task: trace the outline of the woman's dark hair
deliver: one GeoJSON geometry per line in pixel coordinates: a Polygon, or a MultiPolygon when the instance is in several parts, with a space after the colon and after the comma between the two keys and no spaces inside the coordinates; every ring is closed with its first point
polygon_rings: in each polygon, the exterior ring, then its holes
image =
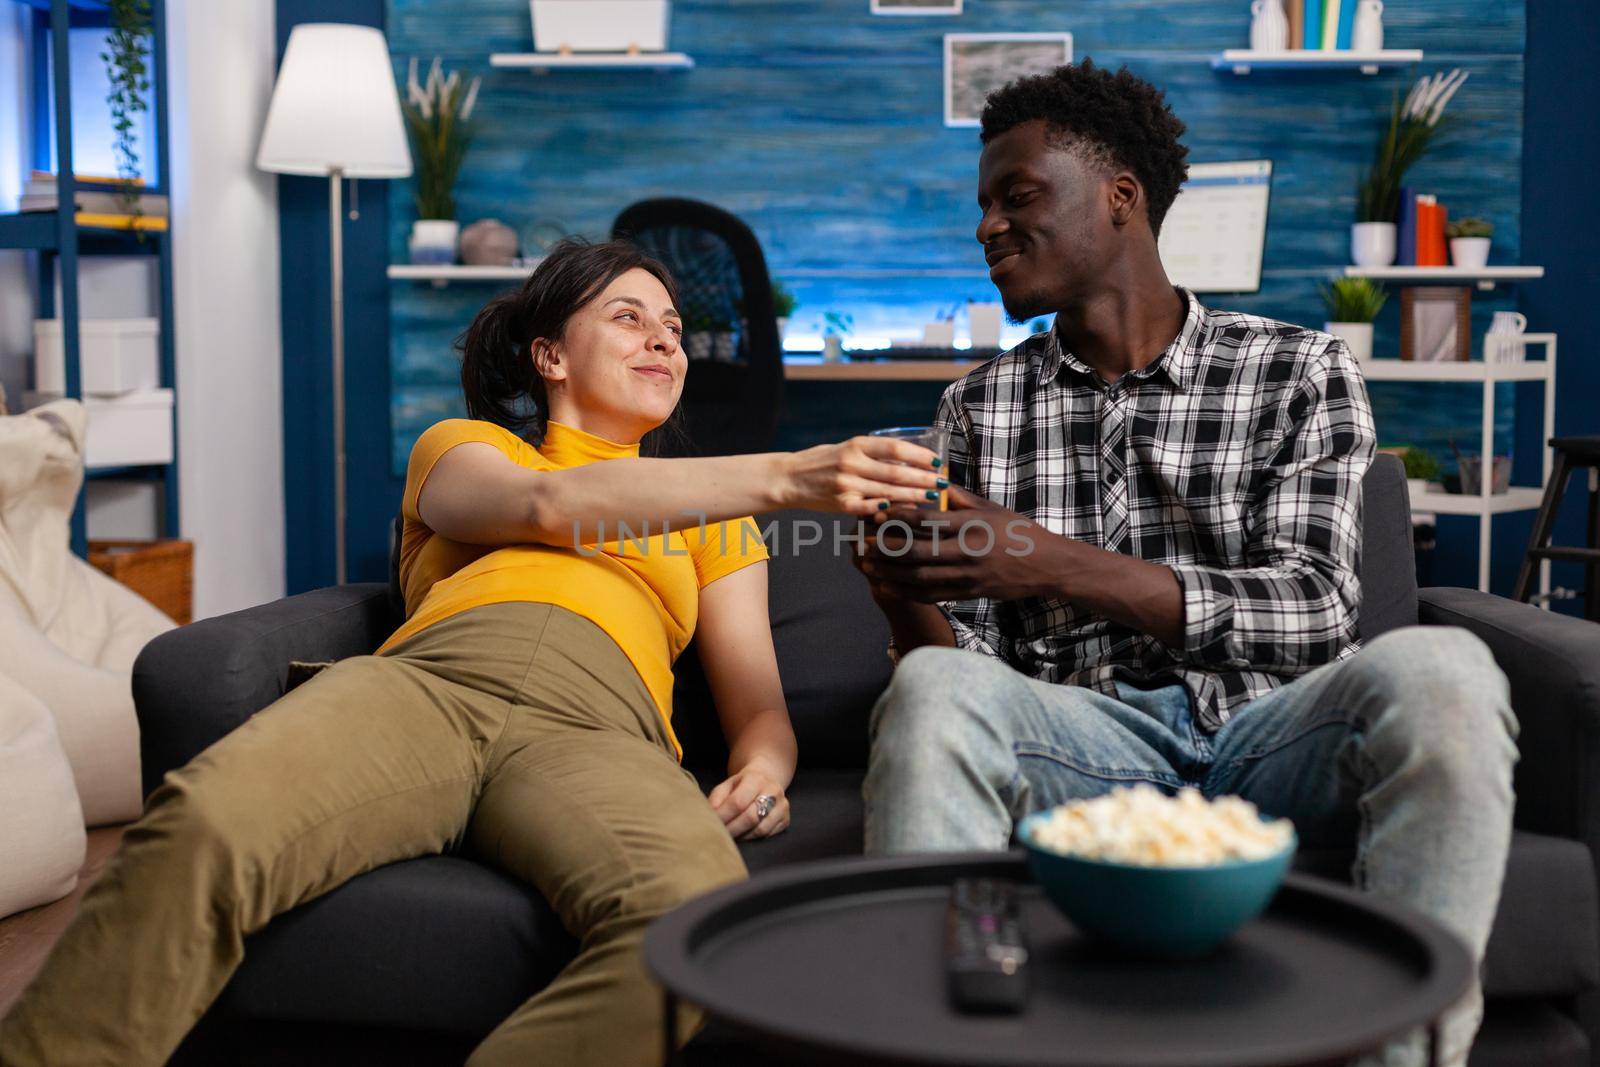
{"type": "Polygon", "coordinates": [[[1092,158],[1133,171],[1144,188],[1151,231],[1158,236],[1165,216],[1187,176],[1187,148],[1178,143],[1187,126],[1169,109],[1162,91],[1123,68],[1113,73],[1085,58],[1080,64],[1060,66],[1048,74],[1021,78],[990,94],[981,116],[981,140],[984,144],[1024,123],[1043,119],[1059,146],[1078,146],[1092,158]]]}
{"type": "MultiPolygon", "coordinates": [[[[461,381],[469,417],[497,423],[537,445],[544,437],[549,410],[545,383],[533,364],[532,347],[536,339],[560,340],[571,317],[621,275],[633,269],[644,269],[661,282],[675,306],[680,301],[676,282],[665,266],[628,240],[612,240],[598,244],[571,236],[552,246],[522,288],[490,300],[455,344],[462,357],[461,381]]],[[[680,409],[675,409],[670,418],[641,442],[641,453],[656,454],[683,438],[680,409]]]]}

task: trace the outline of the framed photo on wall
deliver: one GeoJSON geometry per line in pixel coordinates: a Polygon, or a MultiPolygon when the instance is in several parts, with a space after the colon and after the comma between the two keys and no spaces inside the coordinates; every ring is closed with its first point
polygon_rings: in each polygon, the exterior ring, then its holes
{"type": "Polygon", "coordinates": [[[1429,361],[1465,361],[1470,359],[1471,343],[1471,288],[1458,287],[1405,287],[1401,289],[1400,358],[1404,360],[1429,361]]]}
{"type": "Polygon", "coordinates": [[[933,16],[948,15],[958,15],[962,13],[963,0],[871,0],[871,13],[875,15],[933,16]]]}
{"type": "Polygon", "coordinates": [[[1071,33],[993,33],[947,34],[944,38],[944,89],[945,125],[949,127],[978,127],[987,95],[1020,77],[1047,73],[1072,61],[1073,38],[1071,33]]]}

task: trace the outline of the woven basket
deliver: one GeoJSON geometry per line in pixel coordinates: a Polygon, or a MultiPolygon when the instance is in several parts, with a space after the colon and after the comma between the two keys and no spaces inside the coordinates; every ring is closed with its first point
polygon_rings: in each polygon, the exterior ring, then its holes
{"type": "Polygon", "coordinates": [[[180,625],[189,623],[192,618],[193,543],[185,540],[131,541],[98,540],[89,542],[89,562],[115,580],[133,590],[180,625]]]}

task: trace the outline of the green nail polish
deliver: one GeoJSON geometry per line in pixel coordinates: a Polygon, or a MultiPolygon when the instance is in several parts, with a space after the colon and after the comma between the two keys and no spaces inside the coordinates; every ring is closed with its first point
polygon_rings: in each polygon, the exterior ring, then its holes
{"type": "Polygon", "coordinates": [[[887,501],[880,501],[877,506],[879,511],[883,511],[887,510],[890,506],[887,501]]]}
{"type": "Polygon", "coordinates": [[[933,490],[929,490],[924,494],[928,500],[937,500],[939,497],[939,493],[933,490]]]}
{"type": "Polygon", "coordinates": [[[942,458],[936,457],[932,461],[932,467],[936,469],[940,468],[943,464],[942,458]]]}
{"type": "Polygon", "coordinates": [[[949,485],[948,479],[939,478],[935,480],[937,489],[947,489],[949,485]]]}

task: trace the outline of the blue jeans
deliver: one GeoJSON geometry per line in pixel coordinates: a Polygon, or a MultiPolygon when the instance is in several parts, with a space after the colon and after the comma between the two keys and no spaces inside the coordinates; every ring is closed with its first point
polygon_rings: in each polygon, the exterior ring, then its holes
{"type": "MultiPolygon", "coordinates": [[[[1190,784],[1207,796],[1242,795],[1266,813],[1292,819],[1303,847],[1355,845],[1354,884],[1427,913],[1458,934],[1481,962],[1500,892],[1511,830],[1517,723],[1509,705],[1507,681],[1483,643],[1462,628],[1410,627],[1382,635],[1347,660],[1323,666],[1238,709],[1219,731],[1209,735],[1198,726],[1187,690],[1179,683],[1145,691],[1119,681],[1117,696],[1034,680],[989,657],[948,648],[920,648],[905,656],[872,714],[872,755],[865,785],[867,852],[877,854],[1007,848],[1016,820],[1033,811],[1143,781],[1169,791],[1190,784]]],[[[1445,1020],[1443,1063],[1463,1063],[1481,1017],[1481,990],[1474,990],[1445,1020]]],[[[1388,1048],[1381,1062],[1398,1065],[1424,1062],[1416,1036],[1388,1048]]]]}

